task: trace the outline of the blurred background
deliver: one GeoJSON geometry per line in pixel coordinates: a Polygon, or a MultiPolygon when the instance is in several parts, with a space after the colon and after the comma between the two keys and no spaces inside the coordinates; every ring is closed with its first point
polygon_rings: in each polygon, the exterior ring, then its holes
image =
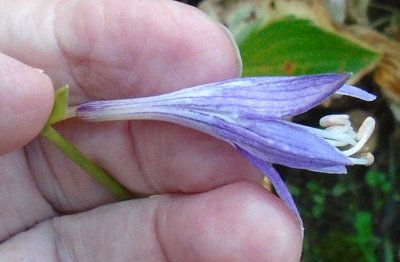
{"type": "Polygon", "coordinates": [[[334,113],[342,113],[349,114],[353,123],[360,125],[363,119],[370,114],[377,120],[376,131],[368,146],[375,156],[375,163],[368,167],[350,167],[347,175],[328,175],[281,167],[277,167],[287,183],[298,205],[305,224],[305,237],[302,261],[400,261],[400,115],[400,0],[319,0],[205,0],[203,1],[180,1],[200,8],[214,19],[224,24],[232,31],[240,49],[243,60],[243,75],[292,75],[331,72],[353,72],[353,77],[349,82],[379,96],[375,102],[368,103],[348,98],[334,98],[292,121],[318,126],[319,119],[323,116],[334,113]]]}

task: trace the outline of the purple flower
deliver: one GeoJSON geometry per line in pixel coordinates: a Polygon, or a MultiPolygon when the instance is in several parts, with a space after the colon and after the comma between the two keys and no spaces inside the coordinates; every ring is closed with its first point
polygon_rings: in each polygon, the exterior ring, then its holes
{"type": "Polygon", "coordinates": [[[345,81],[349,78],[350,74],[321,74],[315,75],[288,77],[262,77],[240,78],[196,86],[167,94],[151,97],[89,102],[78,107],[76,113],[79,118],[88,121],[105,121],[142,119],[168,121],[202,131],[227,142],[236,148],[268,177],[280,197],[301,221],[298,211],[289,191],[272,164],[284,165],[290,167],[328,173],[346,173],[346,166],[357,164],[368,165],[373,162],[372,154],[364,151],[364,145],[372,134],[375,122],[373,118],[368,117],[358,131],[353,131],[348,115],[331,115],[321,119],[320,124],[324,129],[310,127],[290,122],[286,118],[303,113],[316,106],[333,94],[352,96],[367,101],[375,100],[375,96],[353,86],[345,85],[345,81]]]}

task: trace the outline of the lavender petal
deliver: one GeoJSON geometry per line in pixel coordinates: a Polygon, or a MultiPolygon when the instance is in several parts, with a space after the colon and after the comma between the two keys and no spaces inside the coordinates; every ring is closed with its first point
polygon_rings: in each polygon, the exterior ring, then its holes
{"type": "MultiPolygon", "coordinates": [[[[319,137],[309,132],[300,125],[283,120],[271,120],[267,121],[250,121],[245,128],[240,129],[238,128],[224,127],[235,136],[230,134],[232,143],[239,145],[251,154],[271,163],[279,164],[294,168],[306,169],[313,171],[329,171],[329,173],[346,173],[345,165],[352,165],[351,161],[338,150],[319,137]]],[[[220,133],[227,132],[221,129],[220,133]]]]}
{"type": "Polygon", "coordinates": [[[238,146],[238,150],[252,163],[270,180],[275,190],[279,196],[294,214],[298,220],[302,228],[303,227],[303,223],[296,205],[287,187],[281,178],[278,172],[268,163],[256,157],[245,150],[239,147],[238,146]]]}
{"type": "Polygon", "coordinates": [[[343,85],[350,76],[350,74],[319,74],[319,75],[272,77],[254,77],[233,79],[194,87],[175,92],[175,98],[170,100],[169,106],[182,106],[189,107],[200,110],[207,110],[211,109],[228,114],[235,114],[242,117],[254,119],[280,118],[297,115],[305,112],[319,104],[343,85]]]}
{"type": "Polygon", "coordinates": [[[376,99],[376,96],[365,91],[359,88],[353,86],[347,85],[343,85],[340,89],[336,91],[336,94],[343,95],[344,95],[357,98],[366,101],[372,101],[376,99]]]}
{"type": "MultiPolygon", "coordinates": [[[[180,108],[189,108],[193,110],[216,112],[234,117],[238,117],[250,119],[258,119],[281,118],[292,116],[303,113],[319,104],[329,96],[336,92],[344,83],[349,78],[349,74],[322,74],[318,75],[299,76],[289,77],[255,77],[234,79],[197,86],[158,96],[132,99],[126,99],[110,101],[110,105],[114,105],[118,104],[123,105],[134,104],[142,106],[160,106],[180,108]]],[[[89,103],[80,107],[78,112],[88,107],[99,109],[108,105],[104,102],[98,101],[89,103]]],[[[96,118],[92,115],[92,119],[96,118]]]]}
{"type": "Polygon", "coordinates": [[[126,120],[139,119],[168,121],[195,129],[223,140],[229,143],[238,145],[251,153],[266,161],[291,167],[317,171],[327,170],[331,172],[342,173],[346,170],[344,165],[352,165],[351,161],[337,150],[322,139],[297,125],[284,120],[274,119],[264,121],[243,119],[233,119],[228,116],[214,112],[201,111],[190,108],[153,105],[146,103],[132,103],[126,100],[115,101],[89,103],[78,108],[78,116],[86,120],[110,120],[126,120]]]}

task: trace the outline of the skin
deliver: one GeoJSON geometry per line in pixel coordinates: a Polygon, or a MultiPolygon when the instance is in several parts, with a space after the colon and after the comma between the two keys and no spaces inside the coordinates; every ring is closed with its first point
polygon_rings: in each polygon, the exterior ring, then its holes
{"type": "Polygon", "coordinates": [[[302,247],[302,231],[295,217],[278,198],[260,186],[261,174],[229,145],[201,133],[168,123],[146,121],[87,123],[74,119],[57,124],[56,128],[86,154],[132,191],[143,195],[154,194],[159,196],[119,202],[43,138],[38,136],[51,112],[54,88],[68,83],[71,87],[71,104],[75,105],[90,100],[145,96],[163,93],[203,83],[239,76],[241,66],[235,45],[222,27],[194,8],[173,1],[127,0],[83,0],[79,1],[31,0],[1,1],[0,5],[0,113],[0,256],[3,261],[299,261],[302,247]],[[45,73],[41,73],[35,68],[42,68],[45,73]]]}

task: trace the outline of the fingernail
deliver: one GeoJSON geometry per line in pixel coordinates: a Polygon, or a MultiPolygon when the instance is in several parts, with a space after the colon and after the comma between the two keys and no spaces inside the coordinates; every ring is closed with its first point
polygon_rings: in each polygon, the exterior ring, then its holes
{"type": "Polygon", "coordinates": [[[238,68],[237,76],[241,76],[242,72],[242,61],[239,48],[232,33],[227,27],[222,24],[220,24],[220,25],[225,32],[229,39],[231,43],[235,53],[236,61],[238,68]]]}
{"type": "Polygon", "coordinates": [[[39,68],[34,68],[35,70],[41,74],[45,73],[44,72],[44,70],[39,68]]]}

